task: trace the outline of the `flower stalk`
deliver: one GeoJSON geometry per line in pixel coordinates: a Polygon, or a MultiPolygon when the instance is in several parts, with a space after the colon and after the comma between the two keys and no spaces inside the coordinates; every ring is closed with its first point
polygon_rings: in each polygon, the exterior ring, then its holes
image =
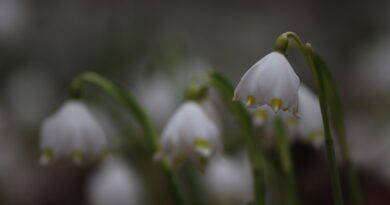
{"type": "Polygon", "coordinates": [[[361,194],[355,169],[351,157],[348,146],[348,141],[345,129],[340,102],[335,84],[330,73],[325,64],[309,43],[304,44],[298,35],[292,32],[287,32],[280,35],[276,41],[275,45],[275,49],[281,52],[285,53],[287,46],[280,46],[287,42],[289,37],[295,40],[306,59],[309,65],[309,67],[314,78],[319,96],[321,112],[322,113],[327,154],[331,169],[332,187],[334,198],[336,204],[343,204],[339,173],[337,164],[333,139],[331,135],[330,123],[332,123],[336,129],[339,145],[343,159],[347,167],[348,173],[348,181],[354,204],[362,204],[361,194]]]}
{"type": "Polygon", "coordinates": [[[207,75],[203,75],[193,79],[198,80],[205,80],[206,85],[215,87],[218,90],[221,97],[226,104],[228,108],[235,117],[243,133],[244,141],[250,160],[252,172],[254,179],[255,205],[265,205],[265,197],[264,193],[265,189],[264,182],[264,172],[263,157],[261,147],[255,145],[257,144],[254,137],[254,130],[251,117],[242,103],[233,101],[232,100],[234,88],[223,76],[213,70],[212,72],[207,75]]]}
{"type": "Polygon", "coordinates": [[[324,77],[328,83],[326,85],[326,91],[329,97],[329,102],[331,106],[330,114],[334,128],[335,128],[339,143],[340,150],[343,158],[344,163],[346,167],[348,175],[348,182],[353,204],[362,205],[363,201],[359,183],[355,167],[349,150],[348,143],[348,139],[344,123],[344,118],[341,104],[339,95],[332,76],[328,68],[325,63],[320,56],[316,53],[314,53],[314,56],[316,64],[320,69],[324,77]]]}
{"type": "MultiPolygon", "coordinates": [[[[140,124],[148,139],[150,146],[154,153],[158,153],[160,149],[158,143],[158,135],[150,120],[146,114],[131,95],[129,95],[127,91],[124,87],[97,74],[92,72],[85,72],[76,77],[73,81],[70,86],[70,93],[69,93],[72,98],[80,98],[82,94],[82,85],[85,83],[90,83],[99,87],[124,105],[140,124]]],[[[182,196],[179,189],[177,179],[169,165],[167,160],[163,158],[162,164],[164,173],[169,180],[171,188],[173,192],[176,203],[180,205],[185,204],[182,196]]]]}
{"type": "Polygon", "coordinates": [[[288,200],[287,204],[293,205],[297,205],[299,204],[299,200],[296,181],[295,176],[293,162],[291,156],[291,152],[285,126],[283,121],[280,117],[276,117],[275,120],[275,134],[279,155],[281,165],[283,174],[287,181],[287,188],[288,200]]]}

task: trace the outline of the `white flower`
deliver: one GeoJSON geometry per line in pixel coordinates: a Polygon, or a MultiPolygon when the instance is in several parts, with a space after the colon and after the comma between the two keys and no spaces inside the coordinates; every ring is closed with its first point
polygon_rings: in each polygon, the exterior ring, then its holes
{"type": "Polygon", "coordinates": [[[320,106],[318,98],[309,88],[304,85],[301,85],[298,92],[299,98],[299,110],[298,108],[299,113],[298,126],[297,128],[298,134],[306,139],[308,138],[310,142],[316,145],[319,145],[323,143],[324,139],[322,118],[320,106]]]}
{"type": "Polygon", "coordinates": [[[209,193],[212,197],[217,199],[219,203],[228,204],[243,204],[252,201],[254,197],[253,188],[253,179],[251,171],[250,164],[247,157],[236,158],[223,157],[219,156],[210,161],[210,164],[205,173],[205,182],[207,193],[209,193]]]}
{"type": "Polygon", "coordinates": [[[267,105],[263,105],[258,108],[254,109],[249,109],[252,115],[252,119],[255,126],[257,127],[261,127],[262,129],[262,138],[266,139],[267,140],[271,143],[272,143],[274,137],[275,131],[275,120],[276,118],[280,118],[284,122],[286,130],[289,136],[293,136],[296,132],[298,120],[297,116],[289,112],[281,112],[275,113],[273,109],[269,106],[267,105]]]}
{"type": "Polygon", "coordinates": [[[167,156],[176,166],[187,159],[194,161],[203,168],[207,163],[208,159],[215,153],[221,150],[220,130],[214,121],[210,118],[199,104],[194,102],[186,102],[175,112],[164,129],[160,140],[161,152],[159,155],[167,156]]]}
{"type": "Polygon", "coordinates": [[[89,182],[88,186],[88,190],[89,200],[91,205],[139,205],[143,204],[143,188],[141,182],[135,172],[126,164],[120,160],[116,159],[107,159],[92,177],[89,182]]]}
{"type": "Polygon", "coordinates": [[[174,83],[173,80],[163,75],[156,75],[154,76],[148,76],[147,78],[143,76],[139,76],[138,80],[135,86],[134,94],[137,99],[143,106],[146,112],[150,114],[152,121],[161,129],[167,120],[171,112],[175,110],[175,108],[179,103],[178,99],[180,99],[179,95],[176,89],[178,89],[174,83]]]}
{"type": "Polygon", "coordinates": [[[44,164],[48,163],[51,158],[56,158],[62,156],[72,156],[76,164],[80,164],[83,160],[84,154],[88,156],[96,156],[100,154],[106,154],[107,144],[106,136],[102,128],[98,124],[86,106],[82,102],[75,100],[69,100],[53,115],[44,121],[41,132],[41,146],[43,153],[40,160],[44,164]]]}
{"type": "Polygon", "coordinates": [[[233,100],[240,100],[246,102],[247,106],[254,107],[258,107],[262,105],[270,105],[276,112],[280,109],[287,110],[295,112],[297,107],[297,94],[300,82],[298,77],[284,55],[275,51],[267,55],[260,60],[247,71],[241,79],[235,90],[233,100]]]}

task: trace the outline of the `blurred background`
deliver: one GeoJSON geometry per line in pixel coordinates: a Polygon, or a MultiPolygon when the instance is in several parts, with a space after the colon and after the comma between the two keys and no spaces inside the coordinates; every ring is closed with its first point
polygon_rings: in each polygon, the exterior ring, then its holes
{"type": "MultiPolygon", "coordinates": [[[[79,205],[90,204],[86,189],[90,176],[96,169],[98,162],[78,167],[69,162],[62,161],[43,167],[38,164],[40,153],[39,143],[40,127],[43,120],[54,112],[67,98],[69,82],[80,72],[91,70],[124,84],[146,110],[160,131],[172,113],[182,103],[184,86],[193,76],[212,69],[220,70],[234,85],[249,67],[273,49],[274,39],[283,32],[292,30],[312,44],[329,65],[337,83],[345,111],[347,128],[350,136],[350,145],[358,168],[366,204],[378,205],[387,204],[390,199],[390,91],[390,1],[311,1],[307,0],[289,1],[172,1],[163,3],[149,0],[138,1],[72,0],[49,1],[45,0],[0,0],[0,204],[11,205],[79,205]]],[[[86,101],[109,136],[112,152],[125,158],[140,175],[148,193],[145,198],[146,204],[173,204],[164,178],[150,163],[150,153],[145,155],[145,140],[136,122],[116,102],[96,88],[86,86],[86,101]]],[[[297,142],[293,148],[301,196],[307,204],[332,204],[326,158],[322,150],[297,142]]],[[[289,52],[289,59],[303,82],[313,87],[303,56],[292,48],[289,52]]],[[[185,184],[195,183],[187,180],[192,172],[180,171],[185,184]]],[[[187,194],[194,193],[188,187],[187,194]]]]}

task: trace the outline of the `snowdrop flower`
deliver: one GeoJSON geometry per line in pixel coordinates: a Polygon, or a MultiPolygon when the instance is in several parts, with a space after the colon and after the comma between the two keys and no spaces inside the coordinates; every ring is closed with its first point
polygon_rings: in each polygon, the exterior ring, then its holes
{"type": "Polygon", "coordinates": [[[205,183],[207,192],[214,198],[223,204],[245,204],[253,200],[254,196],[253,189],[253,183],[249,160],[245,157],[234,159],[236,158],[223,157],[219,156],[210,161],[210,164],[205,173],[205,183]]]}
{"type": "Polygon", "coordinates": [[[289,135],[289,136],[293,136],[296,132],[298,121],[299,118],[295,115],[289,112],[281,112],[275,113],[273,109],[269,106],[267,105],[263,105],[258,108],[254,109],[250,109],[251,114],[252,112],[252,117],[253,123],[255,127],[261,127],[263,131],[262,133],[264,138],[267,139],[271,140],[272,143],[275,132],[275,119],[278,118],[282,119],[285,123],[286,128],[289,135]]]}
{"type": "Polygon", "coordinates": [[[186,102],[175,112],[164,129],[160,141],[160,153],[156,156],[161,157],[162,155],[167,156],[174,165],[178,165],[187,159],[194,161],[202,168],[205,167],[210,157],[221,149],[220,131],[214,121],[209,117],[201,106],[201,105],[195,102],[186,102]]]}
{"type": "Polygon", "coordinates": [[[98,124],[88,109],[82,102],[75,100],[69,100],[53,115],[44,121],[41,133],[41,146],[43,153],[40,160],[42,164],[47,164],[53,157],[68,156],[72,156],[75,163],[79,164],[82,162],[84,154],[91,156],[96,156],[100,154],[104,155],[106,154],[107,142],[106,135],[102,129],[98,124]]]}
{"type": "Polygon", "coordinates": [[[298,134],[301,136],[309,139],[309,141],[316,145],[320,145],[323,144],[324,140],[323,125],[321,111],[319,102],[318,98],[309,88],[304,85],[301,85],[298,92],[299,98],[299,117],[297,127],[298,134]]]}
{"type": "Polygon", "coordinates": [[[91,205],[139,205],[143,204],[143,188],[139,178],[133,170],[123,162],[117,159],[107,159],[92,177],[89,182],[88,186],[88,190],[89,200],[91,205]]]}
{"type": "Polygon", "coordinates": [[[151,114],[152,121],[160,128],[162,128],[164,123],[166,122],[170,114],[175,110],[175,106],[179,104],[179,101],[175,99],[180,99],[177,88],[174,84],[171,79],[163,75],[157,75],[150,77],[139,76],[136,83],[134,92],[135,96],[138,100],[143,106],[147,112],[151,114]],[[149,83],[145,83],[146,80],[149,83]]]}
{"type": "Polygon", "coordinates": [[[245,101],[247,106],[252,107],[258,107],[262,105],[266,105],[270,106],[274,109],[275,113],[281,109],[287,111],[287,110],[296,112],[298,95],[297,94],[300,82],[300,81],[287,59],[281,52],[274,51],[264,57],[260,60],[247,71],[241,79],[235,90],[233,100],[238,100],[245,101]]]}

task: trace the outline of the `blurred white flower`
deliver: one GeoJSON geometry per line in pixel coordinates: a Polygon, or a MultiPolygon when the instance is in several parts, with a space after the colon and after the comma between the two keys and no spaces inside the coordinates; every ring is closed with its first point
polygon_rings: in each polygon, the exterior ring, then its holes
{"type": "Polygon", "coordinates": [[[233,100],[238,100],[245,101],[247,106],[252,107],[258,107],[262,105],[270,105],[274,110],[276,112],[281,109],[295,112],[297,108],[297,102],[298,96],[297,94],[300,82],[299,78],[284,55],[275,51],[267,55],[260,60],[247,71],[241,79],[235,90],[233,100]]]}
{"type": "Polygon", "coordinates": [[[43,122],[41,133],[41,148],[43,152],[40,160],[42,164],[48,163],[53,157],[56,158],[62,156],[72,156],[75,163],[79,164],[82,162],[84,155],[89,156],[105,155],[107,151],[107,140],[104,132],[85,105],[81,102],[77,100],[69,100],[54,114],[43,122]]]}
{"type": "Polygon", "coordinates": [[[143,204],[143,189],[141,181],[132,168],[122,161],[117,159],[110,158],[104,161],[104,162],[94,174],[90,180],[88,186],[88,190],[89,200],[91,205],[139,205],[143,204]]]}
{"type": "Polygon", "coordinates": [[[274,140],[275,128],[275,119],[278,118],[282,119],[285,124],[287,133],[289,136],[293,136],[296,132],[297,124],[298,120],[296,116],[289,112],[281,112],[275,113],[273,109],[269,106],[267,105],[263,105],[258,108],[254,109],[249,109],[249,110],[252,115],[252,119],[255,127],[260,127],[262,128],[261,137],[265,139],[270,143],[271,143],[271,145],[274,140]]]}
{"type": "Polygon", "coordinates": [[[10,39],[11,39],[20,34],[26,24],[27,17],[26,15],[27,11],[25,2],[21,0],[0,0],[0,37],[6,37],[8,41],[10,39]]]}
{"type": "Polygon", "coordinates": [[[254,109],[250,109],[251,113],[252,113],[254,125],[259,126],[264,125],[271,121],[276,117],[274,116],[281,114],[279,113],[275,113],[273,109],[271,107],[264,105],[258,108],[254,109]]]}
{"type": "Polygon", "coordinates": [[[288,133],[291,137],[296,135],[301,137],[304,141],[308,141],[316,146],[320,146],[324,141],[322,118],[318,97],[305,85],[301,84],[298,91],[298,99],[299,103],[297,112],[296,116],[288,112],[280,112],[276,113],[268,106],[263,105],[258,108],[254,109],[250,109],[253,117],[253,121],[255,126],[263,126],[266,136],[272,137],[274,133],[274,121],[276,117],[281,118],[286,124],[288,133]]]}
{"type": "Polygon", "coordinates": [[[298,135],[302,137],[306,140],[308,139],[313,144],[318,146],[324,143],[324,139],[323,126],[321,111],[319,102],[318,98],[309,88],[302,84],[299,89],[298,93],[299,99],[299,117],[298,121],[297,128],[298,135]]]}
{"type": "Polygon", "coordinates": [[[199,104],[195,102],[186,102],[175,112],[167,124],[163,131],[160,139],[161,153],[158,153],[158,156],[164,155],[168,157],[174,165],[178,165],[188,159],[193,161],[203,168],[207,165],[208,159],[213,155],[221,150],[220,130],[214,121],[210,118],[199,104]]]}
{"type": "Polygon", "coordinates": [[[205,179],[206,191],[214,198],[219,202],[223,204],[245,204],[253,200],[253,182],[250,164],[247,157],[233,158],[219,156],[211,160],[209,166],[206,170],[205,175],[205,179]]]}
{"type": "Polygon", "coordinates": [[[168,79],[166,76],[160,75],[154,75],[156,76],[146,78],[141,76],[141,80],[135,85],[134,94],[139,102],[150,116],[154,124],[161,128],[166,121],[169,117],[170,113],[174,112],[175,106],[179,103],[178,99],[179,99],[177,88],[172,81],[172,79],[168,79]]]}

